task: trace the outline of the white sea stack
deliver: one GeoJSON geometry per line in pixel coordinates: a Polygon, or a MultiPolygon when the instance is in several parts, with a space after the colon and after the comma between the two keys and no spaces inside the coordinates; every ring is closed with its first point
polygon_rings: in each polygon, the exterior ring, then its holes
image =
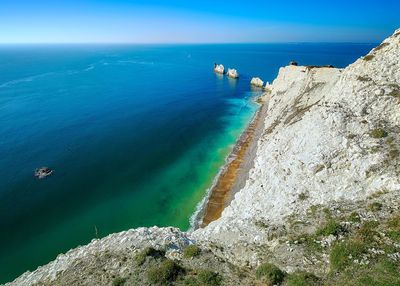
{"type": "Polygon", "coordinates": [[[220,74],[224,74],[225,69],[223,65],[221,64],[219,64],[215,66],[214,70],[215,72],[220,74]]]}
{"type": "Polygon", "coordinates": [[[251,80],[250,84],[253,86],[258,87],[263,87],[264,83],[263,80],[262,80],[258,77],[253,77],[251,80]]]}
{"type": "Polygon", "coordinates": [[[228,68],[227,75],[228,77],[233,78],[238,78],[239,76],[239,75],[236,69],[232,69],[228,68]]]}

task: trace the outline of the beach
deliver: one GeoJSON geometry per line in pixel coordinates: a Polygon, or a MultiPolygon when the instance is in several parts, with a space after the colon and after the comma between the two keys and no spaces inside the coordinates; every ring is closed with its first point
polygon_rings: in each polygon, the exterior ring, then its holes
{"type": "Polygon", "coordinates": [[[225,207],[233,200],[234,196],[240,189],[244,187],[249,175],[249,171],[253,166],[257,148],[257,143],[263,131],[264,120],[267,112],[268,102],[263,102],[250,122],[248,126],[237,141],[231,153],[227,159],[225,165],[218,174],[211,188],[210,189],[207,197],[203,203],[201,209],[197,215],[198,219],[198,223],[195,227],[204,227],[213,221],[218,219],[221,215],[225,207]]]}

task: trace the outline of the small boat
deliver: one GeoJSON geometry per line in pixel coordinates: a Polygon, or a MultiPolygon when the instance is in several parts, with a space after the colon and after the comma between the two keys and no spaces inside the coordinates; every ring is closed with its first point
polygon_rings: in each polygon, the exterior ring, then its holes
{"type": "Polygon", "coordinates": [[[47,167],[43,167],[35,169],[34,173],[35,177],[39,178],[37,179],[42,179],[47,177],[51,175],[53,172],[54,171],[47,167]]]}

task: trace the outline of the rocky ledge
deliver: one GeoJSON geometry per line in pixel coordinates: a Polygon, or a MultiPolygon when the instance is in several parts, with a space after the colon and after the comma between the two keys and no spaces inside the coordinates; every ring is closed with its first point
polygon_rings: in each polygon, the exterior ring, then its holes
{"type": "Polygon", "coordinates": [[[27,272],[8,285],[153,285],[158,284],[193,285],[400,285],[400,133],[400,29],[369,53],[344,69],[325,67],[289,66],[281,68],[277,77],[264,96],[268,109],[262,134],[259,139],[254,164],[244,188],[237,193],[220,218],[204,228],[185,234],[174,228],[141,228],[111,235],[58,256],[56,260],[32,272],[27,272]]]}

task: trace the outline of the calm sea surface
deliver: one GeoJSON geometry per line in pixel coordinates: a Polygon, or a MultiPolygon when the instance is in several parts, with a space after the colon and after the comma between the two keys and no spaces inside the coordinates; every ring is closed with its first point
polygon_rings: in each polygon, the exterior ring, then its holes
{"type": "Polygon", "coordinates": [[[78,46],[0,46],[0,283],[11,280],[26,270],[31,270],[54,259],[58,253],[89,242],[93,238],[140,226],[176,226],[185,231],[190,226],[189,220],[238,137],[252,117],[257,107],[251,100],[261,92],[250,89],[249,83],[251,76],[259,76],[271,82],[277,74],[279,67],[293,60],[310,65],[331,64],[342,68],[372,49],[373,45],[345,44],[270,44],[266,45],[252,45],[78,46]],[[232,80],[214,74],[212,70],[214,62],[237,68],[241,74],[240,80],[232,80]],[[36,179],[33,175],[34,168],[48,166],[55,170],[54,175],[43,180],[36,179]]]}

